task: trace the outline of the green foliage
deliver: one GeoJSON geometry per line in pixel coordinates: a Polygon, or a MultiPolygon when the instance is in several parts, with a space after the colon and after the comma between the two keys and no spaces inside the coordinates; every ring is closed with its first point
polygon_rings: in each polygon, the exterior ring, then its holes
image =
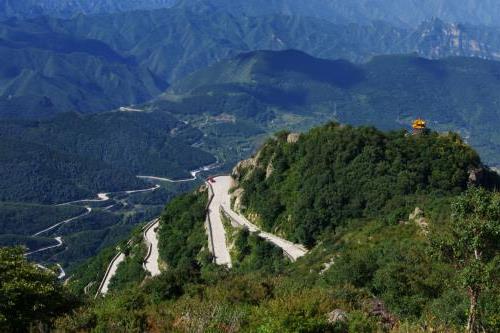
{"type": "Polygon", "coordinates": [[[274,245],[263,239],[254,233],[250,233],[247,229],[241,229],[236,235],[234,243],[234,250],[236,253],[236,262],[232,264],[235,268],[244,272],[252,272],[259,271],[263,273],[276,274],[283,272],[287,265],[287,263],[282,250],[274,245]]]}
{"type": "Polygon", "coordinates": [[[73,277],[69,282],[68,286],[72,293],[76,295],[83,295],[85,286],[91,285],[88,290],[88,295],[92,297],[95,295],[100,282],[103,278],[107,268],[111,260],[116,254],[116,247],[112,246],[103,249],[93,257],[86,260],[81,264],[76,266],[76,268],[72,271],[73,277]]]}
{"type": "Polygon", "coordinates": [[[0,229],[3,233],[7,233],[23,235],[31,235],[52,225],[57,221],[62,221],[84,213],[86,211],[83,207],[67,206],[54,206],[20,203],[0,202],[0,229]]]}
{"type": "MultiPolygon", "coordinates": [[[[336,124],[330,124],[303,135],[295,145],[279,139],[267,143],[260,152],[257,166],[240,177],[241,187],[245,190],[243,200],[248,212],[259,214],[261,224],[265,229],[283,232],[290,238],[310,246],[314,245],[324,230],[334,229],[348,219],[366,217],[375,217],[396,212],[390,209],[397,198],[417,194],[431,194],[435,196],[458,193],[467,186],[469,168],[480,166],[479,156],[455,135],[442,136],[435,133],[419,136],[410,136],[403,132],[384,133],[371,128],[360,128],[342,127],[336,124]],[[275,170],[267,177],[266,172],[270,166],[275,170]]],[[[392,219],[401,218],[401,211],[397,213],[392,219]]]]}
{"type": "Polygon", "coordinates": [[[168,267],[172,269],[193,269],[198,270],[201,262],[206,261],[208,248],[206,235],[204,225],[208,196],[206,192],[198,192],[182,195],[176,198],[169,203],[162,214],[159,231],[159,245],[160,257],[166,262],[168,267]]]}
{"type": "Polygon", "coordinates": [[[33,325],[41,324],[45,325],[50,324],[55,317],[69,310],[76,305],[67,295],[62,287],[57,280],[55,273],[42,269],[27,261],[23,256],[24,250],[21,248],[0,248],[0,329],[5,332],[22,332],[27,331],[33,325]]]}
{"type": "MultiPolygon", "coordinates": [[[[435,235],[433,239],[433,247],[441,257],[456,267],[459,271],[458,278],[460,285],[467,290],[470,304],[467,332],[477,332],[482,324],[478,312],[478,303],[483,292],[489,290],[498,291],[500,252],[500,195],[481,188],[471,188],[454,202],[453,208],[454,216],[449,232],[435,235]]],[[[486,316],[494,315],[486,312],[486,316]]]]}
{"type": "Polygon", "coordinates": [[[115,274],[110,282],[109,288],[111,291],[118,290],[122,290],[127,288],[131,284],[137,284],[142,282],[146,276],[143,266],[144,258],[147,252],[146,248],[141,240],[139,243],[126,250],[127,254],[125,261],[120,264],[115,274]]]}
{"type": "MultiPolygon", "coordinates": [[[[429,126],[440,131],[456,131],[465,135],[464,124],[468,124],[467,131],[471,145],[477,148],[485,162],[494,165],[500,164],[498,157],[498,137],[494,120],[500,117],[495,106],[498,102],[497,92],[500,82],[494,73],[500,70],[497,63],[467,58],[450,58],[432,61],[414,56],[379,56],[363,65],[354,65],[347,62],[318,59],[296,51],[257,51],[238,56],[197,72],[192,75],[173,84],[167,97],[170,102],[163,106],[159,105],[160,109],[216,115],[223,113],[253,122],[268,131],[284,128],[303,130],[332,119],[351,125],[371,124],[384,129],[409,127],[413,119],[420,117],[430,120],[429,126]]],[[[399,186],[405,186],[403,177],[399,186]]]]}
{"type": "Polygon", "coordinates": [[[150,175],[176,178],[189,177],[189,171],[215,161],[211,154],[189,146],[201,137],[202,133],[164,113],[141,113],[111,112],[103,114],[87,116],[81,116],[72,113],[61,115],[51,120],[36,123],[19,121],[15,122],[2,122],[0,131],[1,143],[0,168],[5,176],[0,184],[2,189],[0,199],[4,201],[29,201],[50,203],[94,197],[97,192],[112,192],[145,188],[146,184],[138,179],[136,175],[150,175]]]}

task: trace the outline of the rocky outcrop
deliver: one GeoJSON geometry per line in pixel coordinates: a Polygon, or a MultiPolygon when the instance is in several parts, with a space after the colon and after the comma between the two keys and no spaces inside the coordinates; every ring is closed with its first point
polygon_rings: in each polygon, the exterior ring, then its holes
{"type": "Polygon", "coordinates": [[[414,211],[414,212],[409,215],[409,221],[416,223],[422,230],[425,233],[429,232],[428,231],[428,223],[426,217],[425,219],[424,211],[418,207],[416,207],[414,211]]]}
{"type": "Polygon", "coordinates": [[[331,312],[327,314],[327,319],[328,323],[333,324],[340,322],[346,322],[348,318],[347,317],[347,313],[344,311],[340,309],[336,309],[331,312]]]}
{"type": "Polygon", "coordinates": [[[300,133],[290,133],[287,137],[287,142],[291,144],[298,142],[298,141],[300,138],[300,133]]]}
{"type": "Polygon", "coordinates": [[[469,185],[479,185],[482,183],[486,172],[484,168],[475,168],[469,170],[469,176],[468,181],[469,185]]]}
{"type": "Polygon", "coordinates": [[[417,52],[422,56],[435,59],[451,56],[459,56],[476,57],[496,60],[500,59],[500,48],[493,35],[498,35],[498,30],[490,28],[443,22],[437,18],[423,23],[416,29],[410,37],[414,44],[417,52]]]}

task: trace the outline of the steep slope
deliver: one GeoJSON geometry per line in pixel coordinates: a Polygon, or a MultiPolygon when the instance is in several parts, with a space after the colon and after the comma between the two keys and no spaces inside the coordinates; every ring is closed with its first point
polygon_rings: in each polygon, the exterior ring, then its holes
{"type": "Polygon", "coordinates": [[[412,201],[404,196],[418,195],[423,196],[456,194],[466,189],[470,178],[469,173],[481,167],[479,156],[455,134],[441,135],[435,133],[413,136],[402,131],[385,134],[372,128],[353,129],[332,123],[304,134],[294,143],[285,132],[267,143],[253,160],[243,162],[235,169],[235,175],[240,184],[237,201],[245,213],[266,230],[283,234],[293,241],[297,241],[311,246],[315,244],[325,230],[334,230],[350,219],[383,216],[394,213],[394,207],[408,205],[412,201]]]}
{"type": "Polygon", "coordinates": [[[166,87],[166,83],[135,63],[133,59],[124,58],[102,42],[63,34],[44,31],[36,31],[18,26],[15,20],[12,24],[3,24],[0,30],[0,55],[4,60],[0,66],[0,118],[43,118],[62,112],[75,111],[87,113],[103,111],[144,101],[156,95],[166,87]]]}
{"type": "Polygon", "coordinates": [[[179,114],[192,114],[217,116],[223,114],[235,116],[234,121],[252,121],[262,128],[293,128],[302,129],[316,123],[332,119],[351,124],[370,124],[382,128],[398,128],[409,125],[414,118],[423,117],[428,120],[431,127],[440,130],[458,130],[473,146],[477,147],[485,162],[493,165],[500,164],[498,157],[499,147],[496,125],[500,120],[499,102],[497,92],[500,87],[500,66],[497,62],[466,58],[450,58],[432,61],[414,56],[387,56],[377,57],[362,66],[339,60],[335,61],[318,59],[297,51],[270,52],[270,51],[247,53],[200,71],[172,85],[165,96],[153,104],[154,108],[166,110],[179,114]]]}

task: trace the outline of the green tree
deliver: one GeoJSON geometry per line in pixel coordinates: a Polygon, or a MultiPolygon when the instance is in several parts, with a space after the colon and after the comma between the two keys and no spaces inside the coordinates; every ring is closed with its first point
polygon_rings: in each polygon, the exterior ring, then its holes
{"type": "Polygon", "coordinates": [[[461,285],[465,288],[470,302],[468,314],[467,332],[478,332],[480,324],[478,302],[482,292],[493,285],[498,273],[495,268],[499,257],[500,233],[500,194],[491,192],[481,188],[475,188],[470,189],[453,203],[453,222],[449,234],[436,237],[433,241],[433,245],[442,258],[450,262],[457,268],[461,285]]]}
{"type": "Polygon", "coordinates": [[[44,326],[50,324],[53,318],[71,309],[74,304],[65,292],[61,284],[58,282],[55,274],[49,271],[38,267],[24,259],[24,248],[0,248],[0,331],[5,332],[23,332],[36,325],[44,326]]]}

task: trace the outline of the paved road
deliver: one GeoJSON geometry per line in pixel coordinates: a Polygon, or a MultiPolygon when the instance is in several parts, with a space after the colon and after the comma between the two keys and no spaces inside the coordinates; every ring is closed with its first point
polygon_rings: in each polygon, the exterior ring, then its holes
{"type": "Polygon", "coordinates": [[[88,207],[85,207],[87,211],[84,213],[78,216],[62,221],[51,226],[33,235],[34,236],[40,236],[40,235],[56,228],[64,224],[70,223],[71,222],[75,220],[83,217],[88,215],[92,212],[92,208],[88,207]]]}
{"type": "Polygon", "coordinates": [[[102,202],[110,200],[110,199],[109,195],[112,193],[98,193],[97,196],[99,198],[95,199],[85,199],[68,202],[55,205],[58,206],[62,206],[75,204],[79,203],[102,202]]]}
{"type": "Polygon", "coordinates": [[[232,267],[231,259],[226,241],[226,235],[220,212],[221,205],[229,204],[229,200],[228,191],[230,187],[230,177],[215,177],[215,183],[209,184],[213,191],[213,199],[210,204],[208,209],[209,227],[211,231],[213,246],[213,250],[216,264],[221,265],[225,265],[229,267],[232,267]]]}
{"type": "Polygon", "coordinates": [[[63,245],[62,237],[55,237],[54,239],[56,240],[57,244],[52,246],[45,247],[31,252],[26,253],[25,256],[28,256],[37,253],[60,247],[63,245]]]}
{"type": "Polygon", "coordinates": [[[158,263],[159,258],[158,239],[157,229],[159,226],[160,221],[159,219],[150,226],[144,231],[144,239],[148,247],[149,247],[148,254],[145,259],[144,266],[143,264],[144,269],[150,273],[153,277],[161,274],[159,267],[159,261],[158,263]]]}
{"type": "Polygon", "coordinates": [[[125,259],[126,258],[124,254],[120,252],[113,259],[109,265],[104,278],[97,292],[96,297],[100,294],[104,295],[107,294],[107,293],[109,289],[109,285],[112,278],[116,273],[118,267],[125,259]]]}
{"type": "Polygon", "coordinates": [[[198,179],[198,174],[202,172],[203,171],[209,171],[215,169],[219,167],[219,163],[215,163],[210,165],[204,166],[190,172],[191,176],[190,178],[175,180],[176,179],[165,178],[153,176],[146,176],[140,175],[136,178],[152,180],[164,181],[172,183],[178,183],[196,181],[194,180],[198,179]]]}
{"type": "Polygon", "coordinates": [[[232,180],[233,179],[229,176],[216,177],[216,183],[212,185],[219,185],[217,186],[213,186],[215,194],[218,198],[224,210],[234,222],[249,229],[250,232],[259,232],[259,236],[269,241],[282,249],[289,258],[294,261],[307,253],[307,249],[303,246],[299,244],[295,244],[289,241],[272,234],[263,231],[243,216],[233,211],[230,206],[230,198],[229,189],[231,188],[232,180]]]}

